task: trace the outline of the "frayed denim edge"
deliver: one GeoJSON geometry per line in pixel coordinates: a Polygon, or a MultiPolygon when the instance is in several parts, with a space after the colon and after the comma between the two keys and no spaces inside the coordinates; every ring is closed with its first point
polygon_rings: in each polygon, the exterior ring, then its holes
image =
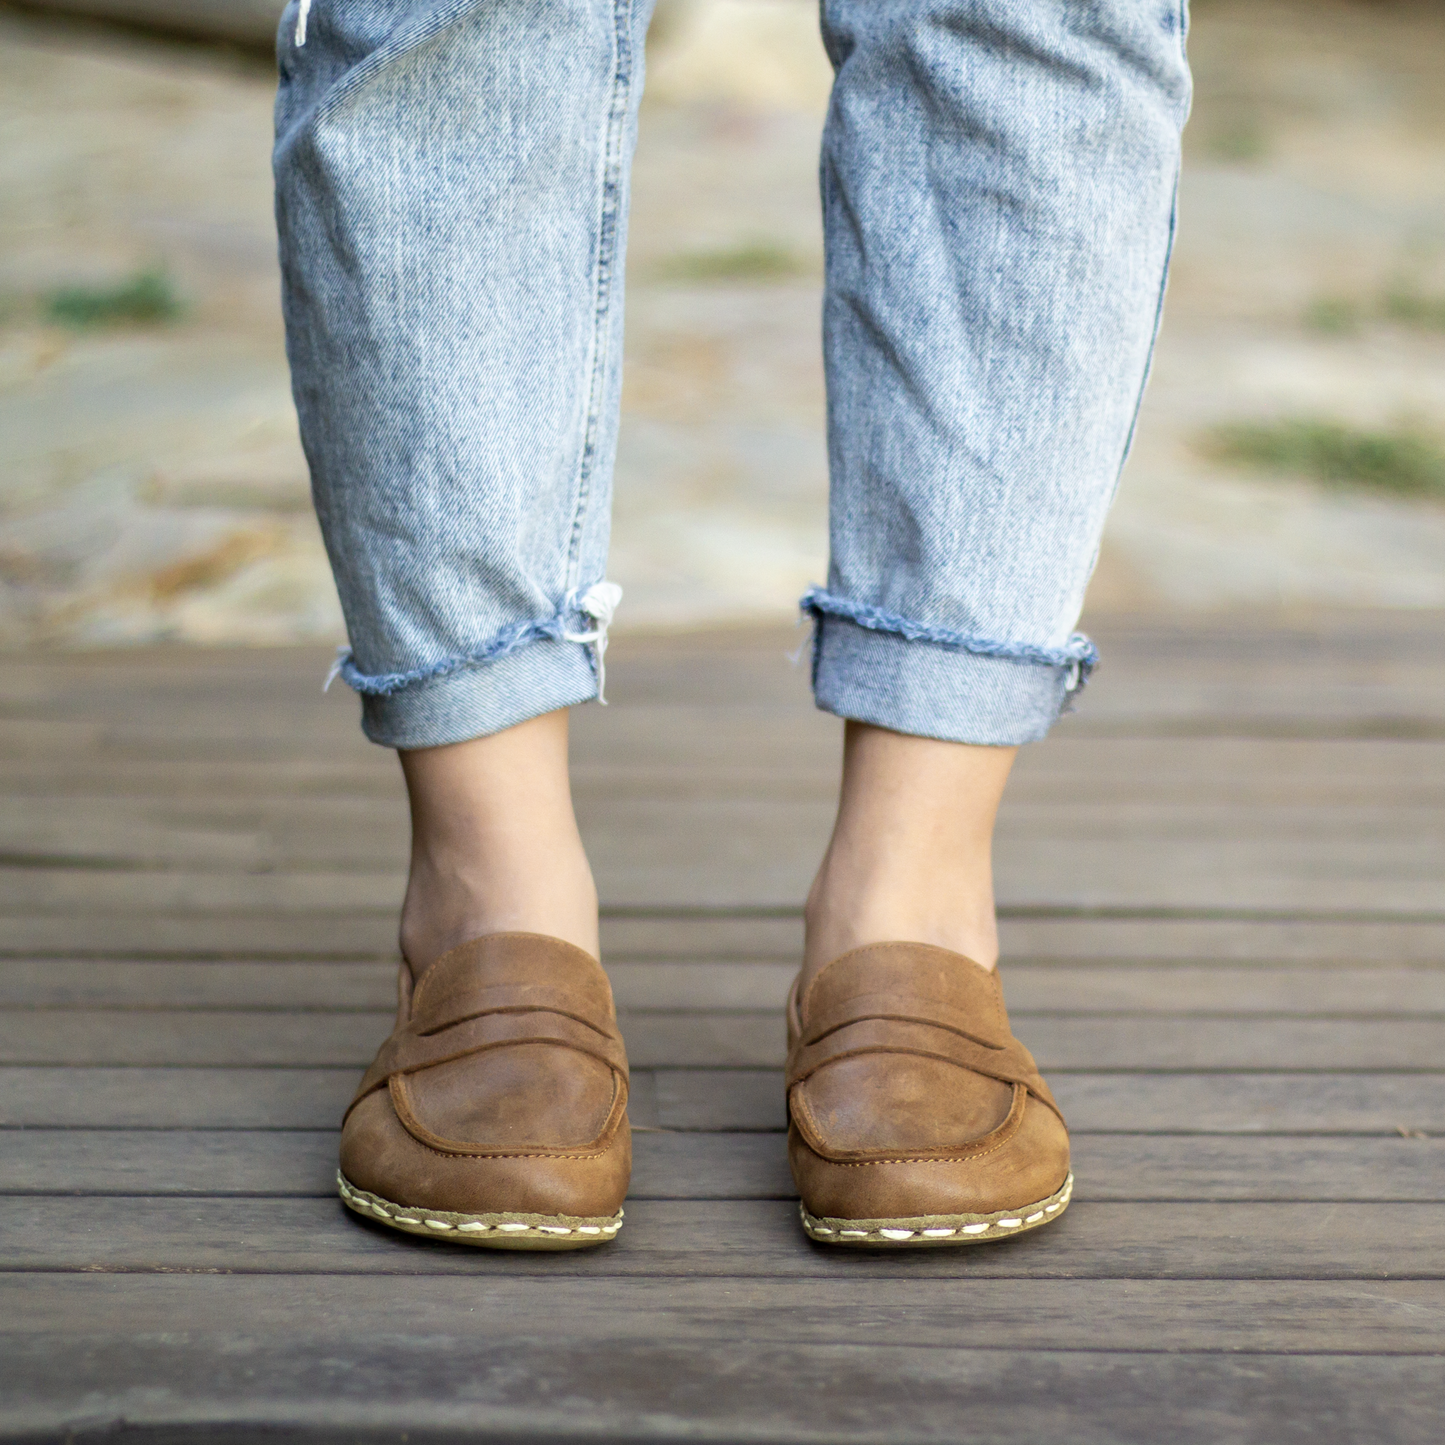
{"type": "Polygon", "coordinates": [[[872,605],[841,598],[819,588],[810,588],[800,600],[800,610],[814,621],[814,671],[816,675],[821,619],[830,614],[870,630],[895,634],[909,641],[923,642],[975,655],[1020,661],[1067,670],[1065,711],[1069,710],[1097,664],[1100,655],[1092,641],[1082,633],[1074,633],[1063,648],[1049,649],[1026,643],[1005,642],[974,637],[952,630],[932,626],[888,612],[872,605]]]}
{"type": "MultiPolygon", "coordinates": [[[[324,684],[326,689],[338,676],[358,694],[389,697],[409,686],[440,679],[464,670],[492,663],[532,643],[549,640],[566,640],[592,644],[595,671],[599,666],[599,619],[587,605],[604,584],[596,584],[591,588],[569,593],[554,616],[548,620],[519,622],[501,630],[486,647],[467,655],[445,659],[429,665],[404,672],[375,675],[365,674],[357,667],[351,647],[341,647],[324,684]]],[[[611,619],[609,607],[606,622],[601,623],[602,645],[605,649],[605,627],[611,619]]]]}

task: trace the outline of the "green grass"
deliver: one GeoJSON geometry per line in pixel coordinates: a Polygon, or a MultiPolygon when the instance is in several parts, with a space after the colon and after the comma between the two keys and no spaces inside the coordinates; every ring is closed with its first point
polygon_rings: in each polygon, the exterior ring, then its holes
{"type": "Polygon", "coordinates": [[[773,242],[758,241],[745,243],[728,248],[679,254],[660,263],[657,270],[664,278],[685,281],[766,281],[792,278],[805,270],[801,260],[788,248],[773,242]]]}
{"type": "Polygon", "coordinates": [[[1220,425],[1205,436],[1203,448],[1207,455],[1232,464],[1270,472],[1302,476],[1333,486],[1349,486],[1407,496],[1445,499],[1445,453],[1434,439],[1414,429],[1402,427],[1387,431],[1358,430],[1339,423],[1308,419],[1220,425]]]}
{"type": "Polygon", "coordinates": [[[1445,295],[1431,295],[1411,286],[1398,284],[1385,293],[1381,305],[1382,313],[1391,320],[1426,329],[1445,330],[1445,295]]]}
{"type": "Polygon", "coordinates": [[[1310,329],[1326,335],[1341,335],[1350,334],[1358,330],[1361,324],[1361,308],[1353,300],[1343,297],[1332,296],[1316,298],[1307,309],[1305,322],[1310,329]]]}
{"type": "Polygon", "coordinates": [[[1303,318],[1305,326],[1321,334],[1346,335],[1356,333],[1368,320],[1381,319],[1424,330],[1445,331],[1445,294],[1432,293],[1412,284],[1397,282],[1375,297],[1363,299],[1336,294],[1318,296],[1307,305],[1303,318]]]}
{"type": "Polygon", "coordinates": [[[1269,148],[1267,134],[1259,121],[1251,117],[1240,116],[1213,130],[1208,137],[1207,146],[1209,153],[1216,159],[1241,163],[1254,163],[1266,158],[1269,148]]]}
{"type": "Polygon", "coordinates": [[[77,328],[93,328],[130,325],[159,324],[173,320],[181,314],[182,308],[169,279],[162,270],[153,269],[138,273],[129,279],[109,287],[71,285],[53,290],[42,299],[44,317],[49,321],[77,328]]]}

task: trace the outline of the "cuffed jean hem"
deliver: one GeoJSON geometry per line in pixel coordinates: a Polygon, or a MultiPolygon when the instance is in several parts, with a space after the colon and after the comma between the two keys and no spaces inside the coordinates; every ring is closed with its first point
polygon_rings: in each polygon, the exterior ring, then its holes
{"type": "Polygon", "coordinates": [[[585,643],[544,637],[497,658],[407,685],[389,694],[363,694],[362,730],[373,742],[394,748],[409,749],[438,746],[491,734],[545,713],[591,700],[599,694],[591,653],[585,643]]]}
{"type": "Polygon", "coordinates": [[[1011,746],[1043,739],[1078,687],[1079,666],[978,654],[963,649],[859,625],[843,617],[815,612],[813,688],[817,707],[844,718],[869,723],[902,733],[972,744],[1011,746]]]}

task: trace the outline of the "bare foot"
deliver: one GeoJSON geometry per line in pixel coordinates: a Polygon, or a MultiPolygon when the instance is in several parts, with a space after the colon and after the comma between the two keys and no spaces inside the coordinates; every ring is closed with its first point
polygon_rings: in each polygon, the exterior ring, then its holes
{"type": "Polygon", "coordinates": [[[573,814],[567,760],[568,714],[561,709],[489,736],[456,744],[399,753],[411,803],[412,837],[410,873],[401,919],[400,948],[416,976],[445,951],[484,934],[507,931],[535,932],[559,937],[598,956],[597,894],[573,814]]]}
{"type": "Polygon", "coordinates": [[[997,964],[998,942],[992,883],[991,846],[996,814],[1017,748],[960,744],[907,735],[852,721],[846,723],[842,788],[835,830],[807,900],[804,982],[839,954],[871,942],[900,941],[931,943],[964,954],[988,969],[997,964]]]}

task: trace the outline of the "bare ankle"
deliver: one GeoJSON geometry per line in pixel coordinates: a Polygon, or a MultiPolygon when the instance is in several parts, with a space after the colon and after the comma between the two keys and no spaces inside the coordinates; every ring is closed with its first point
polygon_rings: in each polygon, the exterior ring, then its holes
{"type": "Polygon", "coordinates": [[[517,931],[543,933],[564,939],[597,956],[597,894],[573,816],[567,770],[566,713],[553,713],[486,738],[400,755],[411,802],[413,833],[411,867],[400,929],[401,950],[416,974],[452,947],[489,933],[517,931]]]}
{"type": "Polygon", "coordinates": [[[1016,750],[942,742],[900,735],[850,721],[845,742],[843,782],[835,831],[806,904],[805,977],[845,951],[870,943],[901,940],[937,944],[993,968],[999,956],[991,871],[991,844],[994,818],[1016,750]]]}

